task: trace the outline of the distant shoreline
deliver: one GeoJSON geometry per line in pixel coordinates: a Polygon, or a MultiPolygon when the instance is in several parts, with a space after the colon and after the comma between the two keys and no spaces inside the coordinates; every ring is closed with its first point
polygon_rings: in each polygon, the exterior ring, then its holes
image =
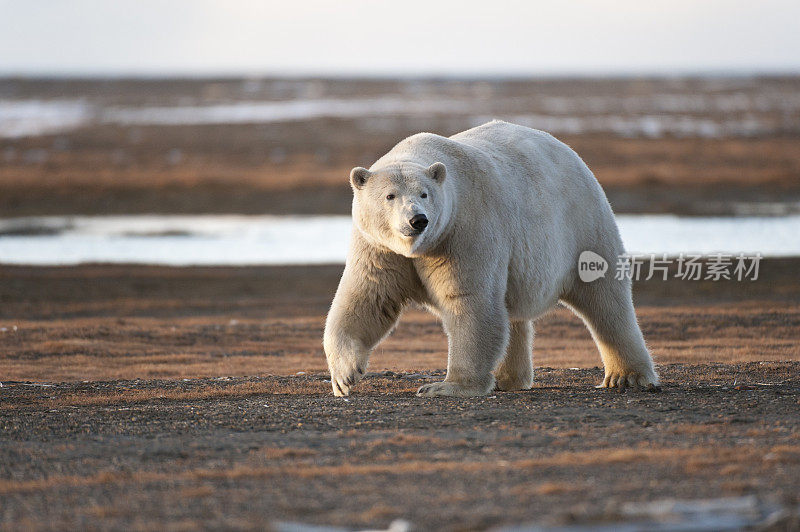
{"type": "Polygon", "coordinates": [[[144,80],[167,81],[226,81],[259,79],[266,80],[304,80],[325,79],[341,81],[429,80],[460,81],[519,81],[542,80],[614,80],[647,79],[659,80],[681,78],[687,79],[756,78],[794,78],[800,76],[800,66],[781,68],[733,68],[653,69],[610,71],[551,71],[529,72],[462,72],[442,73],[431,71],[414,73],[402,72],[280,71],[245,72],[147,72],[123,71],[119,72],[95,71],[69,72],[39,71],[0,71],[0,80],[19,79],[46,81],[58,80],[95,81],[131,81],[144,80]]]}

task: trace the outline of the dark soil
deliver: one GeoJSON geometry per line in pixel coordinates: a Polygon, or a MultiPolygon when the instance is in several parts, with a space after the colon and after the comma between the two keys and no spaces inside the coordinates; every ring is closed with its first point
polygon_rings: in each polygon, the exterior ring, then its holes
{"type": "MultiPolygon", "coordinates": [[[[59,268],[0,267],[0,376],[0,529],[263,529],[282,521],[358,527],[383,527],[400,517],[422,530],[482,529],[492,526],[532,523],[551,525],[614,523],[630,519],[627,503],[752,495],[777,507],[797,508],[800,483],[800,316],[795,259],[764,261],[761,280],[747,284],[643,281],[635,286],[638,313],[664,382],[662,393],[595,390],[602,377],[598,355],[583,324],[563,308],[540,321],[535,347],[536,381],[534,390],[473,399],[424,399],[413,396],[417,386],[443,377],[446,347],[440,327],[430,315],[415,310],[405,314],[397,330],[374,354],[369,375],[348,399],[332,398],[320,345],[323,319],[342,266],[259,268],[178,268],[111,266],[59,268]]],[[[790,529],[791,522],[779,520],[776,530],[790,529]]]]}
{"type": "Polygon", "coordinates": [[[567,524],[614,520],[623,503],[671,497],[687,499],[753,494],[790,504],[798,504],[800,362],[660,367],[665,382],[661,393],[596,391],[592,385],[601,380],[601,370],[539,369],[534,390],[475,399],[422,399],[412,395],[416,387],[442,375],[370,374],[360,391],[346,400],[330,397],[325,375],[173,381],[126,381],[39,385],[4,383],[0,410],[0,493],[3,503],[0,521],[5,527],[60,528],[260,528],[273,520],[351,526],[383,526],[401,516],[422,529],[470,529],[517,523],[567,524]]]}

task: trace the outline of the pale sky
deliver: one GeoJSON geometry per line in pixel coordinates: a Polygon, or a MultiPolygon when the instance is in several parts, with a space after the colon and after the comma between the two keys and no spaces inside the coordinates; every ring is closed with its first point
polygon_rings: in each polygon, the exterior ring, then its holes
{"type": "Polygon", "coordinates": [[[289,74],[360,75],[482,75],[800,72],[800,2],[795,0],[589,0],[513,1],[509,0],[455,1],[419,0],[393,1],[363,0],[249,1],[169,0],[0,0],[0,74],[77,75],[272,75],[289,74]]]}

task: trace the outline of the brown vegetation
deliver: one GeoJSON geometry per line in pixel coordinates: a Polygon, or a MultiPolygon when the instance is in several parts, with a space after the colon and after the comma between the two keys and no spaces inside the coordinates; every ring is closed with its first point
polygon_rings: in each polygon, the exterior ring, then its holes
{"type": "MultiPolygon", "coordinates": [[[[120,266],[82,266],[66,268],[0,267],[0,325],[8,329],[0,334],[0,373],[4,380],[29,380],[42,381],[177,378],[248,375],[290,375],[300,371],[320,372],[326,369],[321,340],[324,318],[342,266],[238,268],[175,268],[120,266]]],[[[658,363],[720,363],[800,359],[800,311],[795,259],[762,261],[760,280],[748,282],[641,281],[635,287],[638,315],[646,337],[658,363]]],[[[446,366],[446,339],[437,320],[426,312],[411,309],[404,314],[396,331],[376,349],[369,368],[373,371],[429,371],[446,366]]],[[[534,354],[536,367],[596,367],[601,362],[584,323],[563,307],[538,321],[534,354]]]]}
{"type": "MultiPolygon", "coordinates": [[[[321,97],[356,99],[360,97],[446,97],[469,103],[473,113],[433,113],[427,116],[392,116],[341,118],[311,118],[286,122],[195,125],[131,125],[92,123],[72,131],[32,137],[0,139],[0,211],[6,216],[50,214],[167,213],[349,213],[350,193],[346,178],[352,166],[368,166],[400,139],[422,130],[451,135],[489,117],[511,119],[528,114],[550,116],[593,114],[587,104],[600,97],[618,102],[604,113],[621,118],[669,116],[720,123],[730,119],[778,124],[772,134],[708,137],[666,135],[658,138],[597,132],[556,133],[585,159],[605,188],[617,212],[671,212],[693,214],[729,214],[739,212],[742,204],[773,202],[790,205],[795,212],[800,201],[800,150],[796,150],[798,109],[795,104],[800,78],[719,81],[717,85],[699,80],[534,80],[449,83],[428,81],[423,95],[408,92],[408,81],[300,80],[321,97]],[[662,94],[708,100],[710,108],[662,109],[657,103],[662,94]],[[715,98],[740,95],[754,107],[727,111],[712,106],[715,98]],[[779,110],[763,109],[753,102],[767,94],[773,99],[788,95],[779,110]],[[554,110],[547,102],[569,96],[572,108],[554,110]],[[639,102],[633,111],[624,106],[625,98],[639,102]]],[[[103,105],[177,105],[185,101],[198,105],[252,101],[255,95],[242,95],[240,80],[156,81],[144,84],[130,80],[59,83],[0,79],[0,94],[10,98],[80,98],[103,105]]],[[[271,93],[267,83],[260,101],[277,101],[288,96],[271,93]]]]}

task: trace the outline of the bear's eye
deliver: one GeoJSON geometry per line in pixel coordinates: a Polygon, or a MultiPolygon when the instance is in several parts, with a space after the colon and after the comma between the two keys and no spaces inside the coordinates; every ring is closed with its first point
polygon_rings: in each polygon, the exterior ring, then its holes
{"type": "Polygon", "coordinates": [[[427,193],[422,193],[421,196],[421,198],[427,198],[428,194],[427,196],[427,193]]]}
{"type": "Polygon", "coordinates": [[[395,195],[393,194],[388,194],[386,197],[387,200],[393,200],[395,197],[395,195]]]}

